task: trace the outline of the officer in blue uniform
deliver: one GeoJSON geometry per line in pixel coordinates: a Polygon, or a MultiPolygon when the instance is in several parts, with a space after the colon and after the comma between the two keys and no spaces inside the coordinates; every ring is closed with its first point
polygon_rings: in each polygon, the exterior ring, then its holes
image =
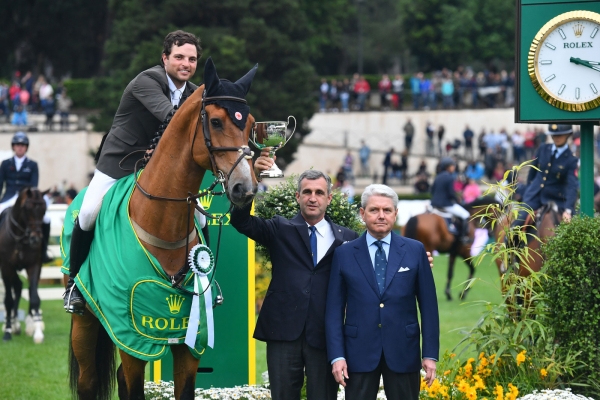
{"type": "MultiPolygon", "coordinates": [[[[569,221],[573,212],[578,195],[579,183],[576,173],[578,165],[578,158],[573,155],[569,148],[568,143],[569,136],[573,133],[572,126],[552,124],[548,128],[547,134],[551,136],[553,143],[541,145],[536,152],[535,159],[532,165],[538,169],[530,168],[527,181],[528,185],[523,196],[523,202],[535,211],[549,202],[554,201],[562,212],[563,220],[569,221]]],[[[512,226],[521,226],[527,216],[527,212],[522,210],[512,226]]]]}
{"type": "MultiPolygon", "coordinates": [[[[14,156],[9,159],[2,161],[0,168],[0,193],[2,193],[0,200],[0,212],[9,207],[15,204],[17,198],[21,190],[26,187],[38,187],[39,173],[37,163],[26,156],[29,144],[29,140],[25,133],[19,131],[12,137],[11,144],[14,156]]],[[[42,228],[43,235],[42,258],[43,262],[51,261],[47,255],[47,248],[50,230],[49,218],[45,218],[42,228]]]]}
{"type": "Polygon", "coordinates": [[[454,187],[455,178],[454,174],[456,167],[455,161],[449,157],[443,157],[439,164],[440,172],[435,179],[431,189],[431,205],[453,215],[461,220],[461,237],[463,242],[469,241],[468,234],[468,220],[470,216],[469,212],[458,203],[458,199],[454,187]]]}

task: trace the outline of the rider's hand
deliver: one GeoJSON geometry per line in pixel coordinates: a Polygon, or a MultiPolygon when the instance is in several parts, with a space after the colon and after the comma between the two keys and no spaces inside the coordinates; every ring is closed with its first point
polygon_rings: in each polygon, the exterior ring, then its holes
{"type": "Polygon", "coordinates": [[[273,165],[275,160],[275,156],[272,158],[269,157],[270,146],[266,148],[262,149],[260,156],[255,160],[254,166],[255,176],[259,176],[260,172],[267,170],[273,165]]]}

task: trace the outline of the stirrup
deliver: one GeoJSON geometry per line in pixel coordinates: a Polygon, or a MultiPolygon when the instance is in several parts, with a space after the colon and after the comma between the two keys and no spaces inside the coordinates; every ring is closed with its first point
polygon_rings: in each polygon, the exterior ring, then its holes
{"type": "Polygon", "coordinates": [[[77,293],[75,294],[75,298],[73,298],[73,293],[76,288],[76,284],[75,286],[74,282],[70,289],[66,290],[63,295],[64,301],[64,308],[67,313],[75,314],[83,316],[85,309],[85,302],[81,294],[77,295],[77,293]]]}

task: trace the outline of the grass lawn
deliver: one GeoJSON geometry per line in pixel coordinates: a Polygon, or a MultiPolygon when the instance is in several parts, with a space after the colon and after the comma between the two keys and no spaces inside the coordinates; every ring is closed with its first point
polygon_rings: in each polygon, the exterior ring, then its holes
{"type": "MultiPolygon", "coordinates": [[[[62,400],[70,398],[67,379],[68,334],[70,325],[70,318],[62,308],[62,301],[42,301],[42,308],[46,326],[44,343],[36,346],[30,337],[25,335],[15,336],[11,342],[0,342],[0,399],[23,400],[35,399],[54,400],[62,400]]],[[[467,301],[461,302],[457,300],[460,290],[459,286],[467,277],[467,268],[460,261],[457,265],[453,282],[454,301],[448,302],[443,294],[447,270],[447,259],[444,255],[435,258],[434,274],[439,302],[441,330],[441,353],[454,347],[464,336],[458,329],[472,327],[481,314],[483,307],[471,303],[478,300],[500,302],[498,273],[495,266],[483,264],[476,272],[476,277],[482,280],[477,282],[470,292],[467,301]]],[[[256,341],[257,383],[262,383],[261,373],[267,370],[265,347],[264,343],[256,341]]],[[[23,299],[20,308],[26,310],[29,305],[23,299]]]]}
{"type": "MultiPolygon", "coordinates": [[[[438,300],[440,320],[440,358],[446,350],[451,351],[464,337],[464,328],[472,328],[480,317],[484,307],[477,302],[483,300],[497,303],[501,301],[498,272],[494,264],[482,263],[480,267],[476,267],[475,276],[478,280],[469,292],[466,301],[458,300],[463,282],[468,278],[468,269],[462,260],[455,266],[452,284],[453,301],[447,301],[444,292],[446,282],[448,258],[444,254],[434,258],[434,275],[438,300]]],[[[256,341],[256,369],[257,373],[256,382],[262,383],[261,374],[267,370],[266,359],[266,346],[264,342],[256,341]]]]}

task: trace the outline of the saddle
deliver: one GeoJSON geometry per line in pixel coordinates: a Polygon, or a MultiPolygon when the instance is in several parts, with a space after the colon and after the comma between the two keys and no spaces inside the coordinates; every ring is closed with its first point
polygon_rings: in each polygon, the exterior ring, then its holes
{"type": "Polygon", "coordinates": [[[461,225],[462,221],[458,218],[451,214],[439,208],[431,206],[427,207],[427,213],[435,214],[443,218],[446,223],[449,232],[456,237],[460,236],[461,232],[461,225]]]}

